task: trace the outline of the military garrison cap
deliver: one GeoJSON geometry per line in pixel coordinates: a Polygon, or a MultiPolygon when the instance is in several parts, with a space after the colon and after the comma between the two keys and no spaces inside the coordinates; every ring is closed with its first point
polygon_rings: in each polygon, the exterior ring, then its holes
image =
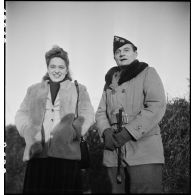
{"type": "Polygon", "coordinates": [[[115,51],[122,46],[126,44],[131,44],[133,47],[134,51],[138,50],[137,49],[137,48],[133,43],[126,39],[118,36],[114,36],[113,47],[113,52],[115,55],[115,51]]]}

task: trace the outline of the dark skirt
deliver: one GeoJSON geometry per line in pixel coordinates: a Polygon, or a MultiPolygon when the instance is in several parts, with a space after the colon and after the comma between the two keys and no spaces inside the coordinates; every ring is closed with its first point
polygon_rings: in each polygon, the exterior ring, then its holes
{"type": "Polygon", "coordinates": [[[75,160],[69,160],[49,157],[47,158],[35,158],[28,161],[27,166],[24,183],[23,193],[48,193],[52,194],[67,193],[82,193],[81,172],[80,168],[79,167],[79,161],[75,160]]]}

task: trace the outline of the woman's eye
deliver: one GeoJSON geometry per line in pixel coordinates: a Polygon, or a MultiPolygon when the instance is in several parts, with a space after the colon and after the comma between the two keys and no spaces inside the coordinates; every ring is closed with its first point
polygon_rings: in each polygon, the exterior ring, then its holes
{"type": "Polygon", "coordinates": [[[52,69],[56,67],[54,65],[50,65],[51,70],[52,69]]]}

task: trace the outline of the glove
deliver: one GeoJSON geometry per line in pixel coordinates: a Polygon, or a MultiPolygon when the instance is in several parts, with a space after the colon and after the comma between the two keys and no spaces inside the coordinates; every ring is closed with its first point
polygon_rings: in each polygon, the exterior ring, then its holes
{"type": "Polygon", "coordinates": [[[80,139],[81,136],[82,126],[84,122],[84,117],[80,116],[77,116],[79,117],[74,120],[72,125],[75,130],[77,138],[80,139]]]}
{"type": "Polygon", "coordinates": [[[114,133],[112,129],[111,128],[107,128],[109,129],[104,130],[103,134],[104,142],[104,148],[111,151],[115,150],[115,145],[117,145],[117,143],[114,138],[113,135],[114,133]]]}
{"type": "Polygon", "coordinates": [[[114,146],[116,147],[120,147],[124,145],[124,144],[130,140],[135,141],[137,140],[128,132],[128,130],[124,127],[123,127],[121,132],[114,134],[113,135],[114,141],[115,139],[115,144],[114,146]]]}
{"type": "Polygon", "coordinates": [[[36,142],[31,146],[30,151],[29,155],[30,153],[30,158],[35,157],[40,154],[41,154],[42,150],[43,150],[41,142],[36,142]]]}
{"type": "Polygon", "coordinates": [[[68,114],[62,118],[60,122],[54,129],[51,133],[53,136],[53,138],[52,139],[56,141],[54,142],[58,141],[63,143],[67,143],[71,142],[75,137],[76,139],[76,134],[75,130],[72,125],[73,123],[73,122],[75,115],[73,113],[69,113],[71,114],[68,114]]]}

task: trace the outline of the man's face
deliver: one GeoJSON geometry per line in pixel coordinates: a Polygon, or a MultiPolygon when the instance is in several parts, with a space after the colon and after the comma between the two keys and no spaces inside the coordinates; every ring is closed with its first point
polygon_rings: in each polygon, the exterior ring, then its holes
{"type": "Polygon", "coordinates": [[[55,57],[51,59],[49,63],[48,68],[47,68],[50,79],[54,82],[58,82],[64,79],[67,73],[67,67],[64,60],[59,57],[55,57]]]}
{"type": "Polygon", "coordinates": [[[132,45],[130,44],[126,44],[122,46],[115,51],[114,58],[118,66],[128,65],[132,62],[137,58],[137,51],[134,51],[132,45]]]}

